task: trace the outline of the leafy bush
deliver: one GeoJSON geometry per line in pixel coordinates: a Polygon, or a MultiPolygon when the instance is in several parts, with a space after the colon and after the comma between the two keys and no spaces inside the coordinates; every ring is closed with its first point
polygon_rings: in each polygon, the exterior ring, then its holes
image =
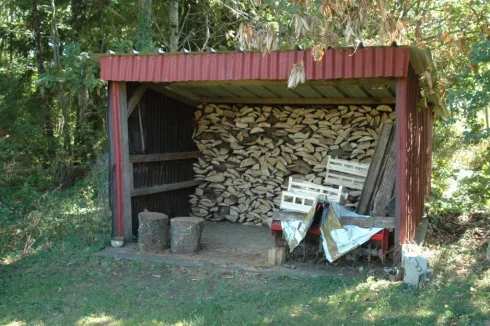
{"type": "Polygon", "coordinates": [[[451,121],[447,122],[437,121],[435,131],[431,193],[426,204],[427,214],[430,218],[433,227],[443,221],[445,216],[454,215],[470,215],[476,212],[488,212],[490,208],[490,143],[489,139],[475,142],[465,136],[460,125],[451,121]]]}
{"type": "Polygon", "coordinates": [[[77,248],[87,248],[97,249],[105,245],[109,238],[110,212],[108,201],[108,166],[107,157],[105,157],[92,166],[91,172],[85,179],[80,181],[73,187],[67,190],[58,189],[42,192],[31,186],[27,185],[11,196],[20,198],[19,203],[31,201],[27,208],[19,210],[15,206],[0,204],[0,258],[7,259],[15,259],[23,255],[30,254],[37,250],[44,249],[60,243],[77,248]]]}

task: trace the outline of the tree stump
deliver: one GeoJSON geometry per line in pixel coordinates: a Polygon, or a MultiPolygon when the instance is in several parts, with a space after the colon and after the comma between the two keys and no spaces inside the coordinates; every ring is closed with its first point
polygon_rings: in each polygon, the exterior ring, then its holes
{"type": "Polygon", "coordinates": [[[285,263],[286,261],[286,248],[284,247],[278,247],[280,248],[275,248],[269,249],[268,254],[268,263],[271,265],[281,265],[285,263]]]}
{"type": "Polygon", "coordinates": [[[138,234],[138,242],[140,250],[146,252],[163,252],[168,247],[169,241],[169,221],[168,216],[162,213],[150,212],[146,210],[143,212],[138,214],[139,223],[138,234]]]}
{"type": "Polygon", "coordinates": [[[193,217],[176,217],[170,220],[171,230],[171,253],[189,254],[197,252],[200,248],[200,244],[201,234],[205,224],[205,220],[203,218],[193,217]]]}

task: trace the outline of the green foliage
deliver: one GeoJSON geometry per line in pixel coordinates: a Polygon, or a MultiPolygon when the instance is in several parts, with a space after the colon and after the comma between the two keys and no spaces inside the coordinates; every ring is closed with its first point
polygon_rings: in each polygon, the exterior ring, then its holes
{"type": "Polygon", "coordinates": [[[470,56],[470,62],[469,67],[463,67],[463,73],[458,76],[459,82],[455,87],[450,90],[449,103],[454,111],[461,112],[467,123],[466,129],[468,138],[477,141],[480,139],[490,137],[490,129],[484,127],[483,120],[479,115],[490,109],[490,41],[482,38],[480,43],[473,44],[470,56]]]}
{"type": "Polygon", "coordinates": [[[426,204],[427,214],[430,218],[433,227],[444,221],[445,217],[449,215],[470,215],[481,212],[490,213],[490,170],[489,166],[490,158],[490,140],[483,140],[476,143],[468,140],[462,131],[461,124],[453,123],[440,120],[436,120],[433,150],[433,159],[431,193],[426,204]]]}
{"type": "Polygon", "coordinates": [[[483,114],[490,109],[490,41],[482,38],[479,43],[473,44],[469,57],[471,61],[469,65],[463,68],[449,92],[448,103],[452,117],[444,121],[438,121],[435,131],[434,156],[432,183],[432,193],[428,203],[428,214],[431,218],[434,226],[444,221],[444,216],[453,215],[470,215],[476,212],[490,212],[490,170],[489,166],[490,158],[490,129],[486,128],[483,114]]]}
{"type": "Polygon", "coordinates": [[[0,187],[1,191],[5,192],[0,194],[5,201],[0,201],[0,259],[9,260],[31,254],[39,250],[44,250],[60,243],[76,248],[94,247],[99,248],[107,244],[109,238],[110,210],[108,203],[108,163],[106,157],[93,165],[90,173],[87,178],[79,182],[73,187],[67,190],[56,189],[43,192],[27,183],[21,188],[14,191],[5,187],[0,187]]]}
{"type": "Polygon", "coordinates": [[[151,11],[152,0],[140,0],[140,7],[138,13],[138,22],[136,34],[136,40],[135,45],[137,50],[143,52],[151,52],[153,48],[152,35],[152,9],[151,11]]]}

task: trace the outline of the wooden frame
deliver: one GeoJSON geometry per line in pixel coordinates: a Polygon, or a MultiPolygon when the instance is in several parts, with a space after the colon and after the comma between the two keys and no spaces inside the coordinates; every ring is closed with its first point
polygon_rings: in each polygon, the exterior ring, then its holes
{"type": "Polygon", "coordinates": [[[160,193],[175,190],[197,186],[205,182],[201,180],[190,180],[192,181],[187,181],[170,184],[156,186],[145,188],[133,189],[131,192],[131,197],[141,196],[146,195],[160,193]]]}
{"type": "Polygon", "coordinates": [[[146,84],[141,84],[133,93],[127,104],[127,116],[129,119],[129,117],[140,101],[148,87],[146,84]]]}
{"type": "Polygon", "coordinates": [[[248,97],[250,98],[243,97],[239,98],[233,97],[199,97],[194,100],[200,103],[225,103],[232,104],[238,102],[242,104],[278,104],[301,105],[328,105],[332,104],[341,105],[360,105],[364,104],[368,105],[381,104],[392,104],[396,103],[395,97],[389,97],[377,98],[373,97],[359,98],[345,98],[341,97],[335,98],[279,98],[281,97],[274,98],[248,97]]]}
{"type": "Polygon", "coordinates": [[[309,182],[301,181],[296,181],[291,177],[289,177],[288,190],[286,191],[290,192],[309,195],[316,195],[320,199],[329,200],[337,202],[340,202],[342,195],[343,187],[336,188],[324,186],[309,182]]]}
{"type": "Polygon", "coordinates": [[[281,195],[281,200],[280,209],[296,211],[307,213],[310,211],[314,203],[317,201],[318,197],[316,194],[308,194],[295,192],[283,191],[281,195]]]}
{"type": "Polygon", "coordinates": [[[369,167],[369,164],[361,163],[354,162],[340,159],[334,159],[329,154],[326,170],[326,174],[324,184],[331,185],[343,186],[349,188],[355,189],[362,190],[365,182],[369,167]]]}
{"type": "Polygon", "coordinates": [[[194,151],[192,152],[188,152],[166,153],[158,154],[136,155],[131,155],[128,160],[132,163],[142,163],[162,161],[180,160],[197,158],[201,153],[198,151],[194,151]]]}

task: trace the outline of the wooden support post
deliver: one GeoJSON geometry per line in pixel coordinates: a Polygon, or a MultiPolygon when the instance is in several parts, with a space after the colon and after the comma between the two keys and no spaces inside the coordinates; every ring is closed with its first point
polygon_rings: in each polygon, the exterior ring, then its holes
{"type": "Polygon", "coordinates": [[[120,135],[122,167],[122,173],[123,179],[118,181],[122,183],[123,212],[124,230],[124,239],[129,242],[132,241],[133,234],[132,225],[131,191],[131,185],[132,173],[129,158],[128,122],[128,104],[126,88],[126,82],[118,82],[119,92],[119,98],[120,106],[119,110],[120,114],[120,135]]]}
{"type": "Polygon", "coordinates": [[[145,92],[149,85],[143,84],[136,89],[127,103],[127,117],[129,117],[140,101],[145,92]]]}
{"type": "Polygon", "coordinates": [[[116,111],[114,106],[118,103],[118,89],[114,82],[109,82],[109,91],[107,113],[107,122],[109,146],[109,202],[112,213],[112,238],[122,238],[123,234],[123,227],[118,218],[117,196],[116,191],[117,176],[116,173],[116,153],[115,149],[116,145],[116,139],[118,139],[115,128],[115,119],[114,115],[116,111]]]}
{"type": "Polygon", "coordinates": [[[396,198],[395,215],[395,257],[401,257],[401,246],[404,242],[405,244],[407,215],[407,133],[408,129],[407,124],[407,91],[408,83],[407,78],[399,78],[396,83],[396,128],[395,135],[396,157],[396,173],[395,194],[396,198]]]}

